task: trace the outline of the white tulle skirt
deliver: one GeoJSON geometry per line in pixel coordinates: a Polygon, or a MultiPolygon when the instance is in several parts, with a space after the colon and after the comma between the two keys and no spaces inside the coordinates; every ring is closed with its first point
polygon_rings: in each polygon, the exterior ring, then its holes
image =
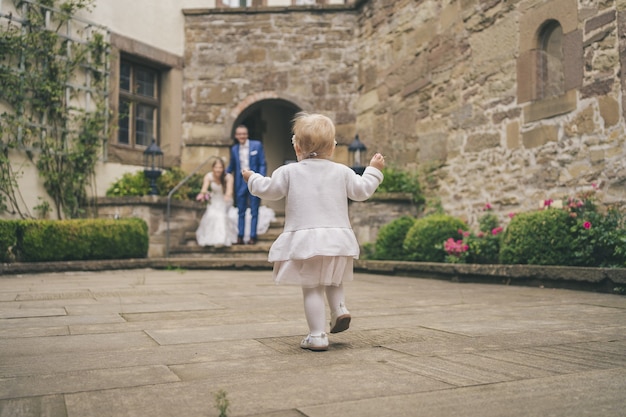
{"type": "Polygon", "coordinates": [[[350,256],[316,256],[311,258],[302,260],[296,260],[278,261],[274,262],[273,274],[274,280],[277,284],[283,284],[298,285],[307,288],[313,288],[321,285],[326,286],[332,285],[337,286],[345,282],[353,280],[353,262],[354,258],[350,256]]]}

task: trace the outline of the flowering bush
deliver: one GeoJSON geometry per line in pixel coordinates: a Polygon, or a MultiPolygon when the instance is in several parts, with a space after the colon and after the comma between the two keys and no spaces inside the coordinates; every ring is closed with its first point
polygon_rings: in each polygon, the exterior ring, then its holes
{"type": "MultiPolygon", "coordinates": [[[[499,224],[498,217],[491,213],[487,213],[479,219],[479,233],[474,233],[459,229],[458,231],[460,239],[451,238],[444,242],[444,249],[446,253],[445,262],[454,263],[468,263],[489,264],[498,263],[500,247],[500,240],[503,229],[499,224]]],[[[491,205],[488,203],[484,206],[483,210],[488,212],[492,209],[491,205]]]]}
{"type": "Polygon", "coordinates": [[[583,266],[622,267],[626,266],[626,217],[614,207],[609,207],[603,213],[598,209],[595,203],[593,192],[574,198],[568,199],[565,209],[569,214],[569,230],[572,236],[572,244],[573,254],[572,265],[583,266]]]}

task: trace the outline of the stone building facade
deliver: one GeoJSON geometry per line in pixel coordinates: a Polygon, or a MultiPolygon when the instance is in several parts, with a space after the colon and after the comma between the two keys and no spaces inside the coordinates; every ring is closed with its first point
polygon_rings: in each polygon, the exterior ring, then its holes
{"type": "Polygon", "coordinates": [[[347,146],[357,132],[370,151],[382,151],[390,165],[420,173],[431,200],[440,202],[446,212],[474,222],[487,201],[504,220],[507,213],[534,210],[542,200],[563,198],[596,187],[599,202],[626,207],[626,71],[626,3],[622,0],[364,0],[346,4],[235,9],[185,9],[185,41],[183,93],[183,168],[190,170],[210,155],[227,156],[234,126],[243,122],[267,147],[269,172],[294,157],[289,142],[289,120],[300,110],[321,112],[335,119],[338,129],[338,161],[348,163],[347,146]]]}

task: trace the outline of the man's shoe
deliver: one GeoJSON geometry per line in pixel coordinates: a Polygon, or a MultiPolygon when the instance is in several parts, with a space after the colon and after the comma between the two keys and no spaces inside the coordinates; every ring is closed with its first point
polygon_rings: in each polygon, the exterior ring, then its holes
{"type": "Polygon", "coordinates": [[[313,351],[324,351],[328,350],[328,346],[329,344],[328,339],[326,333],[322,333],[321,335],[317,336],[313,336],[309,334],[308,336],[303,339],[300,345],[302,349],[307,349],[313,351]]]}
{"type": "Polygon", "coordinates": [[[257,239],[255,238],[250,238],[248,242],[249,245],[253,245],[257,243],[257,239]]]}
{"type": "Polygon", "coordinates": [[[349,312],[343,303],[341,303],[338,310],[335,312],[331,312],[330,333],[337,333],[342,332],[348,329],[351,320],[351,316],[349,312]]]}
{"type": "Polygon", "coordinates": [[[238,241],[234,244],[239,245],[243,245],[244,243],[243,239],[242,237],[238,237],[237,240],[238,241]]]}

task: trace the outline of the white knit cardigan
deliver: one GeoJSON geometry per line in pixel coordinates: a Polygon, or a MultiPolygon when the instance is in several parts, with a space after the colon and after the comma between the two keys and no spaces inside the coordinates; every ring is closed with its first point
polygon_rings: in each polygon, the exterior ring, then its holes
{"type": "Polygon", "coordinates": [[[269,262],[301,259],[308,259],[315,256],[348,256],[359,258],[359,245],[350,224],[348,213],[348,199],[362,202],[371,196],[383,179],[383,172],[373,167],[367,167],[361,177],[348,167],[325,159],[306,159],[299,162],[282,166],[275,170],[271,177],[264,177],[256,172],[248,179],[248,188],[252,194],[267,200],[278,200],[286,197],[284,230],[271,247],[268,257],[269,262]]]}

